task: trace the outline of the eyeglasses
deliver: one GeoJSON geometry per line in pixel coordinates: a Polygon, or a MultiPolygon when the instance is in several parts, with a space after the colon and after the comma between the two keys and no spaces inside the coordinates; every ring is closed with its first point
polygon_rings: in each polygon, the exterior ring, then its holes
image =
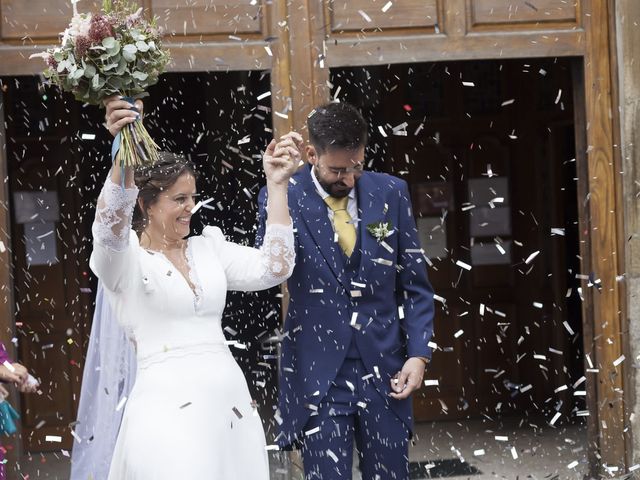
{"type": "Polygon", "coordinates": [[[351,174],[358,175],[363,172],[364,167],[365,166],[361,163],[355,165],[357,166],[346,168],[341,168],[327,167],[327,170],[334,174],[339,176],[344,175],[351,174]]]}

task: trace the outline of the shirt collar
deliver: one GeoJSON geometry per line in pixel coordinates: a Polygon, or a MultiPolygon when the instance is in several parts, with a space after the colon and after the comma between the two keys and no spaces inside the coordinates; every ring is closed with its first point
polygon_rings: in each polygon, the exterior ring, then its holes
{"type": "MultiPolygon", "coordinates": [[[[321,185],[318,180],[315,174],[315,166],[312,166],[311,171],[311,176],[314,184],[318,192],[323,200],[330,196],[326,191],[321,185]]],[[[356,186],[349,192],[348,196],[351,200],[356,198],[356,186]]]]}

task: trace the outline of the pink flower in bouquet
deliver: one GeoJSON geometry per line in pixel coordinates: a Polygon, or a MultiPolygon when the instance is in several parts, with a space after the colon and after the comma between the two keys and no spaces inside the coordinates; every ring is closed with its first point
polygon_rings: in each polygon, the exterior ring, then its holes
{"type": "Polygon", "coordinates": [[[94,15],[91,19],[90,30],[89,28],[88,37],[92,44],[93,45],[101,44],[103,39],[115,36],[114,27],[112,19],[106,15],[94,15]]]}
{"type": "Polygon", "coordinates": [[[94,43],[86,36],[82,36],[75,39],[75,52],[78,57],[83,57],[87,51],[94,43]]]}

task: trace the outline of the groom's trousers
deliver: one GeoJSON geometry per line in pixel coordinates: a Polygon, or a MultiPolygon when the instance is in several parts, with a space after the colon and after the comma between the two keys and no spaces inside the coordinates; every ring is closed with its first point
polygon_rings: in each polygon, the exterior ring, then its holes
{"type": "Polygon", "coordinates": [[[318,405],[318,414],[311,416],[305,428],[306,433],[303,441],[302,450],[305,474],[305,480],[318,480],[351,479],[352,469],[354,438],[358,450],[363,480],[408,480],[408,448],[409,432],[405,424],[385,404],[385,400],[375,388],[370,380],[363,380],[367,373],[361,359],[347,357],[326,397],[318,405]]]}

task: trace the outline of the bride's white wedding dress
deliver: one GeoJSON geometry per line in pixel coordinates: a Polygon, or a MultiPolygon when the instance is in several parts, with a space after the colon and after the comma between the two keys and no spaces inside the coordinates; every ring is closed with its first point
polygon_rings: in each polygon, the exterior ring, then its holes
{"type": "Polygon", "coordinates": [[[141,249],[136,234],[130,229],[132,212],[138,189],[124,189],[108,179],[100,196],[93,229],[94,249],[91,258],[91,268],[104,284],[106,294],[118,319],[136,344],[138,369],[134,387],[125,405],[125,410],[109,474],[109,480],[201,479],[222,480],[261,480],[270,478],[262,424],[251,398],[242,372],[225,344],[221,321],[227,290],[251,291],[273,287],[287,279],[295,265],[292,226],[268,225],[262,249],[256,249],[227,242],[219,228],[206,227],[202,235],[189,238],[187,253],[192,289],[187,281],[163,254],[141,249]]]}

